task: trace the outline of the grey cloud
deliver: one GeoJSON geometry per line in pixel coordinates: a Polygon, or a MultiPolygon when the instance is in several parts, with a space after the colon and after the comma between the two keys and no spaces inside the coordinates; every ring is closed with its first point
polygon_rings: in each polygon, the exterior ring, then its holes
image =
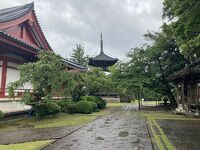
{"type": "MultiPolygon", "coordinates": [[[[113,57],[117,57],[121,59],[125,59],[125,53],[131,48],[143,44],[144,40],[142,36],[147,30],[151,30],[158,31],[160,26],[162,23],[162,0],[56,0],[35,0],[35,7],[38,18],[44,32],[51,46],[55,52],[65,57],[69,57],[72,51],[76,44],[80,43],[84,46],[86,51],[89,55],[93,56],[99,53],[99,40],[100,32],[103,32],[104,44],[105,52],[113,57]]],[[[31,2],[30,0],[15,0],[9,1],[5,0],[1,0],[0,5],[2,8],[25,4],[31,2]]]]}

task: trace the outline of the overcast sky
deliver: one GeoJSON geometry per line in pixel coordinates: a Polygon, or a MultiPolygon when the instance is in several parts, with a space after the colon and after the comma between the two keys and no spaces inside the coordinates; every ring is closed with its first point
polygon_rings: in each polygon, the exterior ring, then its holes
{"type": "Polygon", "coordinates": [[[0,8],[3,8],[21,5],[34,1],[35,5],[35,10],[42,29],[50,45],[54,51],[65,58],[69,58],[72,51],[76,44],[80,44],[84,47],[87,54],[91,56],[97,55],[100,50],[100,32],[103,32],[104,48],[105,53],[111,56],[124,60],[126,52],[131,48],[142,45],[145,39],[141,36],[148,30],[159,31],[162,23],[162,4],[163,0],[0,0],[0,8]]]}

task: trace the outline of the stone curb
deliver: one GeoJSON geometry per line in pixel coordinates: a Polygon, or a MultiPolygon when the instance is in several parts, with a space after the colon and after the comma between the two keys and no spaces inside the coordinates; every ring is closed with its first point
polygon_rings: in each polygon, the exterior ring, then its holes
{"type": "Polygon", "coordinates": [[[154,137],[150,127],[150,125],[148,121],[146,121],[146,124],[150,138],[153,150],[159,150],[156,144],[153,140],[153,136],[154,137]]]}

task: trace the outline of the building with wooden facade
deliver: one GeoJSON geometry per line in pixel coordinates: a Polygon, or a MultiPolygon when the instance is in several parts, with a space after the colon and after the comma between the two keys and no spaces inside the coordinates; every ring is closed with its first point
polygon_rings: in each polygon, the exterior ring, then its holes
{"type": "Polygon", "coordinates": [[[198,60],[193,63],[194,64],[188,65],[187,64],[185,68],[180,70],[169,77],[169,79],[173,81],[175,83],[176,87],[176,95],[177,111],[187,113],[194,113],[197,115],[199,115],[200,103],[200,60],[198,60]]]}

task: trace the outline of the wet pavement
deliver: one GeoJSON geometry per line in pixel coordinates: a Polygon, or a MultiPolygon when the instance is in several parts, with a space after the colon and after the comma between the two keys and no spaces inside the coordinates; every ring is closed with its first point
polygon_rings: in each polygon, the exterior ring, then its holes
{"type": "Polygon", "coordinates": [[[111,115],[105,116],[97,119],[93,122],[65,137],[56,141],[47,147],[42,150],[152,150],[152,146],[147,126],[145,119],[137,115],[137,107],[131,104],[126,105],[121,107],[118,107],[112,110],[111,115]]]}
{"type": "Polygon", "coordinates": [[[75,126],[77,127],[65,127],[51,128],[27,129],[23,129],[15,131],[10,131],[0,132],[0,144],[9,144],[20,143],[32,141],[44,140],[55,139],[60,139],[69,134],[75,131],[80,128],[82,128],[79,126],[75,126]]]}
{"type": "Polygon", "coordinates": [[[172,143],[176,150],[200,150],[200,120],[156,120],[159,125],[167,136],[170,142],[172,143]]]}

